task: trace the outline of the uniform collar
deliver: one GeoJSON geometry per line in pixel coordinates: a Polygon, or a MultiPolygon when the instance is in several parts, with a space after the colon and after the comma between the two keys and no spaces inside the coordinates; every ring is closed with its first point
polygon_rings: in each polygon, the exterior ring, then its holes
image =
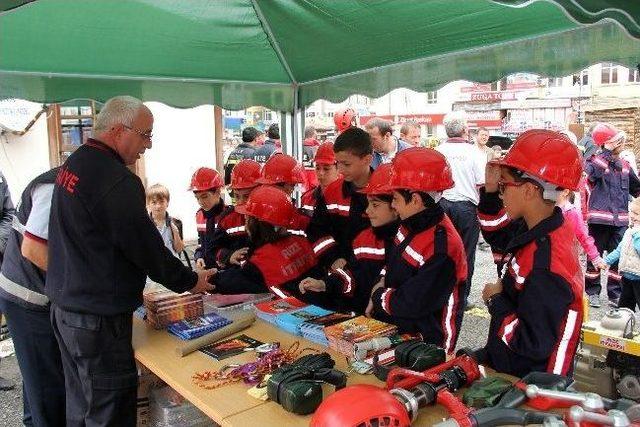
{"type": "Polygon", "coordinates": [[[400,221],[396,220],[381,226],[377,227],[372,227],[373,234],[375,235],[377,239],[384,240],[392,240],[395,236],[399,227],[400,221]]]}
{"type": "Polygon", "coordinates": [[[121,157],[113,148],[98,140],[93,138],[88,138],[86,143],[83,144],[86,146],[91,147],[113,155],[118,161],[124,164],[124,160],[121,157]]]}
{"type": "Polygon", "coordinates": [[[515,249],[522,247],[539,238],[546,236],[561,226],[564,222],[562,211],[559,207],[555,207],[552,215],[545,219],[529,230],[524,222],[517,234],[508,244],[507,249],[508,253],[513,253],[515,249]]]}
{"type": "Polygon", "coordinates": [[[200,209],[204,212],[203,213],[206,218],[210,218],[214,217],[218,215],[223,211],[225,207],[224,203],[221,198],[221,201],[210,210],[208,211],[203,210],[205,209],[200,209]]]}
{"type": "MultiPolygon", "coordinates": [[[[353,182],[349,182],[343,179],[342,187],[342,191],[343,197],[347,198],[352,197],[355,195],[365,195],[362,193],[360,193],[353,182]]],[[[370,177],[372,173],[373,173],[374,169],[370,167],[370,177]]]]}
{"type": "Polygon", "coordinates": [[[400,222],[401,224],[411,232],[421,232],[434,226],[444,219],[444,211],[440,205],[436,205],[435,207],[429,208],[410,217],[400,222]]]}

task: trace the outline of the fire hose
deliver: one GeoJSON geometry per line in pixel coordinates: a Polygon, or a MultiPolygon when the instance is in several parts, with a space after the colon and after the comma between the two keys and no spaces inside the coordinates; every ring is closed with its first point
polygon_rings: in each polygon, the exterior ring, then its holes
{"type": "Polygon", "coordinates": [[[479,367],[475,360],[467,354],[463,354],[453,359],[422,372],[417,372],[402,368],[395,368],[387,375],[386,388],[364,385],[350,386],[334,393],[322,403],[312,418],[310,425],[314,427],[347,426],[369,425],[370,424],[408,426],[416,419],[420,408],[437,403],[444,405],[453,417],[461,420],[466,419],[470,410],[452,393],[480,378],[479,367]]]}

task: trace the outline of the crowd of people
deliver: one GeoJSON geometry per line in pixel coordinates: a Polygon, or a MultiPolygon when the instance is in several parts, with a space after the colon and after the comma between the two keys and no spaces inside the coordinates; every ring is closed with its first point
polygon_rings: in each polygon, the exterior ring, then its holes
{"type": "Polygon", "coordinates": [[[168,214],[169,190],[157,184],[144,189],[140,180],[126,167],[152,146],[153,115],[138,99],[124,96],[109,100],[96,118],[94,137],[72,154],[62,167],[44,173],[25,188],[7,244],[0,279],[0,301],[8,319],[24,381],[25,422],[35,425],[135,424],[137,374],[131,344],[132,312],[140,305],[146,276],[172,290],[232,294],[272,292],[277,297],[293,296],[328,309],[362,314],[397,325],[400,332],[415,333],[453,355],[468,302],[480,234],[491,248],[499,279],[482,287],[482,297],[491,317],[486,344],[475,352],[479,361],[498,371],[520,377],[536,370],[571,376],[585,310],[585,297],[594,306],[600,305],[600,271],[607,271],[609,304],[634,309],[640,301],[640,204],[631,198],[640,195],[640,181],[630,164],[620,157],[626,134],[605,123],[592,127],[581,146],[596,146],[587,156],[568,135],[548,130],[530,130],[519,136],[505,156],[487,146],[489,131],[479,128],[472,143],[464,114],[453,112],[443,119],[448,138],[434,149],[419,147],[420,127],[405,122],[397,139],[390,122],[373,118],[360,129],[353,109],[340,110],[334,117],[338,135],[334,141],[317,142],[315,130],[306,128],[302,163],[281,151],[277,126],[270,127],[266,136],[251,126],[242,131],[242,141],[229,156],[223,175],[208,166],[196,169],[189,186],[200,207],[197,212],[198,246],[194,256],[195,272],[178,259],[184,248],[180,223],[168,214]],[[578,243],[585,249],[589,263],[585,276],[579,257],[578,243]],[[232,203],[227,205],[222,191],[229,191],[232,203]]]}

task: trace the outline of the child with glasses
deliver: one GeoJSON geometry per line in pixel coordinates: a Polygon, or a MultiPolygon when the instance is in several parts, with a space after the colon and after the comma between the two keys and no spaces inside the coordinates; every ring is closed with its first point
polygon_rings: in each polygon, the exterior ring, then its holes
{"type": "Polygon", "coordinates": [[[498,371],[521,377],[532,371],[544,371],[562,375],[571,375],[574,355],[578,345],[583,315],[584,278],[576,249],[574,232],[556,205],[559,192],[564,189],[576,191],[582,172],[582,162],[577,149],[567,138],[555,132],[544,130],[531,130],[520,135],[504,159],[487,165],[486,182],[481,191],[479,209],[481,228],[486,241],[503,256],[499,261],[502,272],[498,281],[485,285],[482,295],[491,316],[490,330],[486,346],[478,352],[479,360],[498,371]]]}

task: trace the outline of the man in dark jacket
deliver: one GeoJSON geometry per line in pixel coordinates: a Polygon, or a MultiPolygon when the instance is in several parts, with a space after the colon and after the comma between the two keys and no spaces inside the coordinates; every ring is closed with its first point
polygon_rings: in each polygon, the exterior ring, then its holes
{"type": "Polygon", "coordinates": [[[257,149],[253,155],[253,159],[262,165],[266,163],[273,154],[275,152],[280,150],[280,135],[279,128],[278,124],[274,124],[270,125],[267,131],[267,138],[262,146],[257,149]]]}
{"type": "Polygon", "coordinates": [[[108,100],[95,120],[94,135],[71,155],[61,168],[55,180],[49,226],[49,258],[45,292],[51,303],[51,320],[61,353],[66,385],[66,414],[68,426],[101,425],[136,426],[137,374],[132,345],[132,312],[142,304],[142,294],[147,276],[176,292],[190,291],[195,294],[213,289],[206,281],[213,271],[201,270],[196,273],[183,265],[167,248],[146,210],[144,188],[139,178],[128,169],[151,146],[153,119],[151,111],[138,99],[126,95],[108,100]]]}
{"type": "Polygon", "coordinates": [[[235,147],[228,157],[224,169],[224,179],[225,185],[230,184],[231,174],[233,167],[243,159],[252,159],[258,146],[257,140],[263,133],[255,128],[253,127],[246,127],[242,132],[242,142],[235,147]]]}
{"type": "MultiPolygon", "coordinates": [[[[1,265],[7,243],[15,210],[11,199],[8,186],[4,177],[0,172],[0,255],[0,263],[1,265]]],[[[15,386],[15,382],[0,376],[0,390],[10,390],[15,386]]],[[[2,313],[0,310],[0,318],[2,317],[2,313]]]]}
{"type": "Polygon", "coordinates": [[[14,343],[15,351],[23,382],[23,423],[28,426],[60,426],[66,424],[65,409],[65,383],[59,347],[50,320],[50,304],[44,293],[45,277],[47,268],[48,250],[47,244],[51,201],[54,183],[59,168],[55,168],[42,174],[31,181],[23,191],[17,211],[14,225],[11,229],[0,274],[0,307],[7,316],[7,323],[14,343]]]}

